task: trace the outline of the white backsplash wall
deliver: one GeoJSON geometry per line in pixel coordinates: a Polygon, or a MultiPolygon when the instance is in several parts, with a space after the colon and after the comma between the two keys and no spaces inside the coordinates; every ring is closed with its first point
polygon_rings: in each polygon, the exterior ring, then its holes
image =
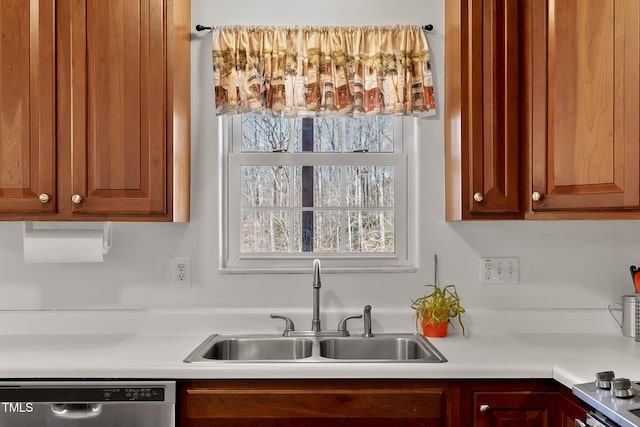
{"type": "MultiPolygon", "coordinates": [[[[635,221],[619,222],[526,222],[522,221],[498,222],[450,223],[444,222],[444,121],[444,0],[398,0],[380,6],[367,0],[329,0],[314,2],[276,0],[266,3],[261,0],[228,1],[192,0],[192,25],[337,25],[434,24],[435,30],[428,35],[435,75],[439,113],[437,117],[420,121],[421,144],[420,221],[420,267],[417,273],[399,274],[323,275],[322,307],[350,310],[370,304],[377,310],[406,310],[410,318],[409,299],[421,295],[424,285],[433,281],[433,254],[438,253],[441,284],[456,284],[467,310],[493,308],[602,308],[632,290],[628,270],[629,264],[640,263],[640,223],[635,221]],[[479,286],[479,260],[480,256],[520,256],[520,284],[515,286],[479,286]]],[[[192,153],[191,222],[187,224],[115,223],[113,235],[113,247],[102,264],[24,264],[22,258],[22,223],[0,222],[0,309],[217,308],[311,309],[311,262],[308,275],[225,275],[217,272],[217,123],[213,113],[214,98],[211,83],[211,34],[193,32],[192,37],[192,153]],[[176,256],[192,258],[192,288],[171,288],[169,259],[176,256]]]]}

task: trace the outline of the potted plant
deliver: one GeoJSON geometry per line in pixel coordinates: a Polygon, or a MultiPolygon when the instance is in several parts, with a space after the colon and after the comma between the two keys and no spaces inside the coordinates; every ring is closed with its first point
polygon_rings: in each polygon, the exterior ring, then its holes
{"type": "Polygon", "coordinates": [[[452,318],[456,318],[461,327],[463,336],[465,332],[464,326],[460,315],[466,311],[462,306],[455,285],[448,285],[442,288],[434,285],[425,285],[428,289],[424,296],[411,301],[411,308],[415,310],[416,326],[417,330],[423,332],[423,335],[431,337],[442,337],[447,336],[448,326],[452,318]]]}

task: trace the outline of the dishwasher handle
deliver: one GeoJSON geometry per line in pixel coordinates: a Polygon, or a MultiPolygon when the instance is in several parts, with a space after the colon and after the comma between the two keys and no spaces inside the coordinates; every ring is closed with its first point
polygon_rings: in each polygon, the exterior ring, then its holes
{"type": "Polygon", "coordinates": [[[103,405],[95,403],[80,404],[74,403],[54,403],[50,405],[52,413],[59,417],[69,419],[84,419],[97,417],[102,413],[103,405]]]}

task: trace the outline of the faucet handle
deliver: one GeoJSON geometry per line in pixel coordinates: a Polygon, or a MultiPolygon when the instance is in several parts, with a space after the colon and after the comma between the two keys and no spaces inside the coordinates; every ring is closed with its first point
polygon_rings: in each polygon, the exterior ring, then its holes
{"type": "Polygon", "coordinates": [[[337,329],[339,333],[341,331],[343,336],[348,336],[350,335],[347,329],[347,321],[351,319],[357,319],[362,318],[362,314],[357,314],[353,315],[346,315],[339,321],[337,329]]]}
{"type": "Polygon", "coordinates": [[[271,314],[270,317],[273,319],[281,319],[285,321],[285,329],[283,332],[283,336],[289,336],[291,331],[295,331],[295,328],[294,323],[292,319],[286,316],[282,315],[271,314]]]}

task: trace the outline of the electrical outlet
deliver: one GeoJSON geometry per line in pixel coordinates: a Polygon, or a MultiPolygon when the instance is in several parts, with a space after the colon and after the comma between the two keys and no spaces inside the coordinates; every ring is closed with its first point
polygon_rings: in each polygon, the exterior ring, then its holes
{"type": "Polygon", "coordinates": [[[480,285],[514,285],[519,284],[519,257],[480,257],[480,285]]]}
{"type": "Polygon", "coordinates": [[[180,287],[191,287],[191,257],[176,257],[171,259],[171,270],[172,286],[177,288],[180,287]]]}

